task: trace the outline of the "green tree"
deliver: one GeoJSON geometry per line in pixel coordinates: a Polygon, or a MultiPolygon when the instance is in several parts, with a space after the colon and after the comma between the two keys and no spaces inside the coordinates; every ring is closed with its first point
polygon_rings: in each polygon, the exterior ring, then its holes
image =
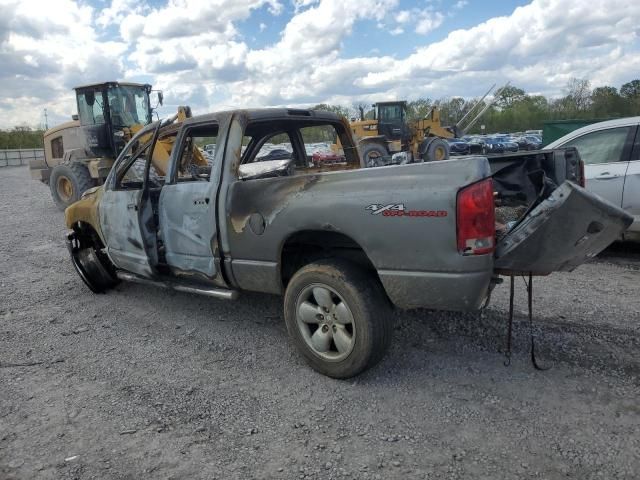
{"type": "Polygon", "coordinates": [[[318,104],[311,108],[311,110],[319,110],[332,112],[350,119],[350,110],[346,107],[338,105],[324,104],[318,104]]]}
{"type": "Polygon", "coordinates": [[[408,120],[410,121],[422,119],[427,117],[433,106],[432,100],[428,98],[420,98],[413,101],[408,102],[407,107],[408,113],[407,111],[408,120]]]}
{"type": "Polygon", "coordinates": [[[496,105],[501,108],[510,108],[514,104],[519,101],[523,100],[526,95],[525,91],[523,89],[513,86],[509,85],[502,88],[498,93],[498,98],[496,102],[496,105]]]}
{"type": "Polygon", "coordinates": [[[44,132],[41,130],[34,130],[27,126],[21,125],[23,126],[17,126],[10,130],[0,130],[0,149],[38,148],[43,148],[43,136],[44,132]]]}
{"type": "Polygon", "coordinates": [[[623,116],[625,113],[625,101],[619,94],[615,87],[607,86],[603,86],[594,89],[591,95],[591,110],[595,118],[607,118],[613,116],[623,116]]]}
{"type": "Polygon", "coordinates": [[[621,96],[627,99],[635,99],[640,97],[640,80],[636,79],[626,83],[621,86],[620,91],[621,96]]]}

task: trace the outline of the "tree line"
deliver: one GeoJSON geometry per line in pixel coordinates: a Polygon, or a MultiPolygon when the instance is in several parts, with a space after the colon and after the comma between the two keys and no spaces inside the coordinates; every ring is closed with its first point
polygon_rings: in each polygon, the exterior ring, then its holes
{"type": "Polygon", "coordinates": [[[9,130],[0,130],[0,149],[43,148],[43,130],[34,130],[27,126],[19,126],[9,130]]]}
{"type": "MultiPolygon", "coordinates": [[[[611,86],[603,86],[592,89],[589,80],[574,78],[567,83],[562,96],[554,98],[530,94],[515,86],[509,86],[499,91],[496,101],[467,133],[482,133],[481,125],[485,126],[484,132],[511,132],[542,128],[545,121],[576,119],[606,119],[640,115],[640,80],[636,79],[623,84],[618,88],[611,86]]],[[[433,107],[439,107],[442,125],[450,126],[455,124],[479,101],[456,96],[437,99],[421,98],[408,102],[408,120],[426,118],[433,107]]],[[[42,148],[44,131],[26,126],[18,126],[8,130],[0,130],[0,149],[35,148],[42,148]]],[[[356,101],[351,106],[324,104],[315,105],[312,109],[333,111],[350,119],[373,118],[373,110],[371,105],[356,101]]],[[[318,132],[318,141],[324,141],[324,132],[318,132]]],[[[478,112],[485,104],[486,100],[476,106],[478,112]]]]}
{"type": "MultiPolygon", "coordinates": [[[[640,115],[640,80],[633,80],[622,85],[619,89],[613,86],[604,86],[591,89],[590,80],[573,78],[567,84],[561,97],[555,98],[529,94],[525,90],[515,86],[508,86],[499,91],[497,100],[467,133],[482,133],[481,125],[485,126],[484,132],[513,132],[531,129],[542,129],[544,121],[579,119],[597,119],[601,120],[640,115]]],[[[409,120],[425,118],[433,107],[439,107],[442,125],[450,126],[456,124],[480,100],[476,98],[466,99],[462,97],[446,97],[441,99],[421,98],[408,102],[407,114],[409,120]]],[[[369,104],[355,103],[350,106],[321,104],[312,108],[333,111],[350,119],[363,117],[367,119],[373,118],[373,110],[369,104]]],[[[486,105],[486,99],[475,108],[477,113],[486,105]]],[[[464,121],[470,120],[474,113],[464,121]]]]}

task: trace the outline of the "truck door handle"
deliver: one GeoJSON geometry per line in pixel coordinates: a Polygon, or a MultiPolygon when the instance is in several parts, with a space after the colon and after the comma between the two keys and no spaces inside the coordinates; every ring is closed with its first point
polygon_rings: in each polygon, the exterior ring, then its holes
{"type": "Polygon", "coordinates": [[[205,205],[209,203],[209,198],[195,198],[193,202],[195,206],[196,205],[205,205]]]}
{"type": "Polygon", "coordinates": [[[132,203],[133,204],[127,204],[127,209],[129,210],[133,210],[137,211],[137,205],[132,203]]]}
{"type": "Polygon", "coordinates": [[[604,180],[608,179],[612,179],[620,177],[621,175],[616,174],[612,174],[609,172],[604,172],[595,177],[595,179],[604,180]]]}

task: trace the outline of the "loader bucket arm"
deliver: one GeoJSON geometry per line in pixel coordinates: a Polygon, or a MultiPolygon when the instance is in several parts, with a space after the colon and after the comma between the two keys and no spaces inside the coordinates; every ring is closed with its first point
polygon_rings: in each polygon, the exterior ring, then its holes
{"type": "MultiPolygon", "coordinates": [[[[160,176],[166,176],[169,162],[176,138],[177,130],[177,125],[183,122],[192,116],[190,107],[186,106],[180,106],[177,113],[162,127],[159,138],[155,145],[152,160],[152,164],[160,176]]],[[[209,164],[197,145],[192,146],[191,164],[199,166],[205,167],[209,164]]],[[[154,132],[150,132],[141,140],[145,143],[151,141],[154,132]]],[[[141,127],[134,130],[138,131],[141,127]]],[[[132,126],[132,133],[134,133],[132,126]]]]}

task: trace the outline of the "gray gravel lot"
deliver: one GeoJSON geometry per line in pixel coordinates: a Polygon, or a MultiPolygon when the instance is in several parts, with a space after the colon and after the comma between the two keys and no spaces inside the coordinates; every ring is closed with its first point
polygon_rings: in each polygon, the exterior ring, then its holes
{"type": "Polygon", "coordinates": [[[543,373],[530,366],[525,291],[519,281],[513,362],[503,367],[508,291],[506,283],[496,290],[493,303],[483,315],[428,312],[397,312],[393,347],[379,366],[351,381],[331,380],[307,368],[288,342],[279,297],[245,293],[234,303],[124,283],[107,295],[91,295],[71,267],[63,239],[63,216],[54,206],[46,186],[30,179],[26,168],[2,168],[0,178],[0,478],[199,479],[301,478],[404,479],[451,478],[495,479],[534,478],[638,478],[640,470],[640,248],[616,248],[574,272],[536,280],[535,329],[541,363],[553,366],[543,373]]]}

